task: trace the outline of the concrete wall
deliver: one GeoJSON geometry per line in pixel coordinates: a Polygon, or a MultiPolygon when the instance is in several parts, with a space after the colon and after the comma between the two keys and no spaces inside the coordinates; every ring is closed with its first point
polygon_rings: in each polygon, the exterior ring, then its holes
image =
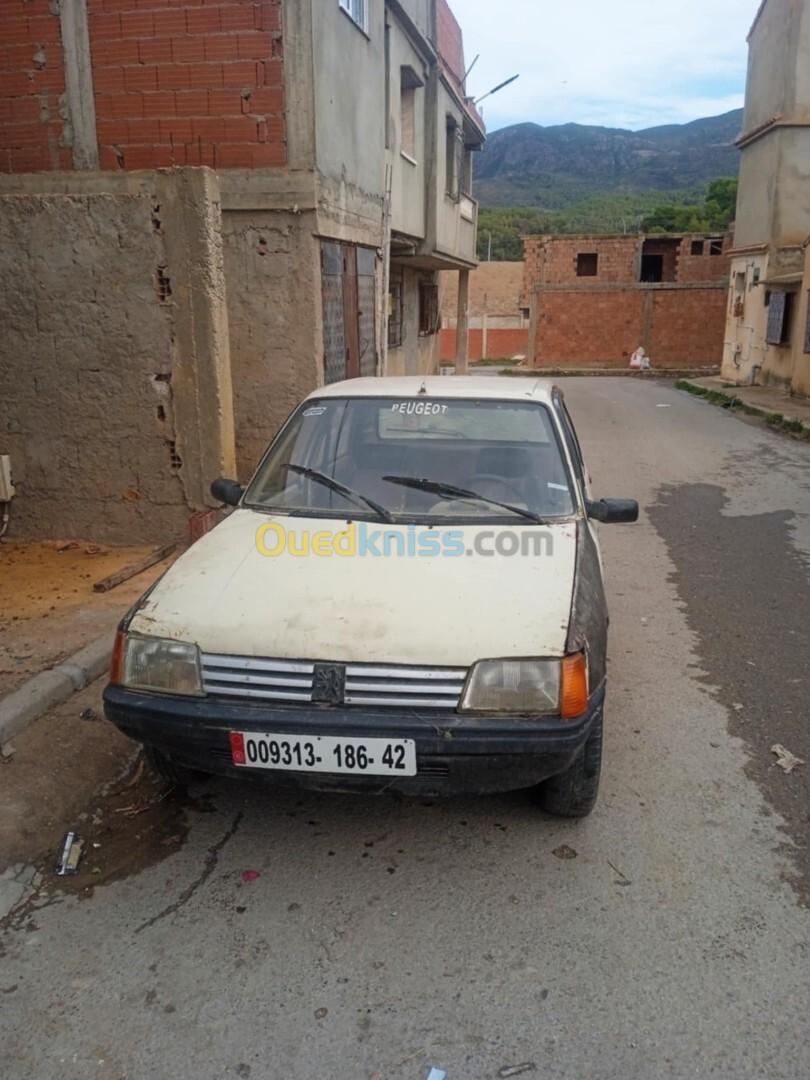
{"type": "Polygon", "coordinates": [[[315,235],[314,213],[299,214],[277,211],[224,211],[223,228],[236,434],[237,477],[248,480],[272,437],[298,402],[323,382],[323,336],[320,279],[320,245],[315,235]]]}
{"type": "Polygon", "coordinates": [[[12,509],[10,536],[51,537],[71,535],[116,542],[152,542],[183,535],[191,512],[212,503],[207,488],[215,477],[234,469],[229,356],[215,175],[206,170],[159,175],[117,176],[66,174],[26,178],[23,194],[13,177],[0,184],[0,450],[11,455],[17,493],[12,509]]]}
{"type": "Polygon", "coordinates": [[[426,118],[427,85],[429,73],[420,55],[414,48],[396,19],[389,18],[390,89],[389,136],[389,150],[388,159],[392,168],[392,205],[391,226],[393,230],[415,238],[424,239],[426,232],[426,118]],[[401,70],[403,66],[411,67],[426,85],[415,90],[415,154],[405,156],[402,151],[401,94],[401,70]]]}
{"type": "Polygon", "coordinates": [[[768,0],[751,32],[736,227],[736,247],[743,248],[764,243],[776,245],[800,243],[810,234],[810,202],[806,195],[810,166],[810,8],[798,0],[768,0]]]}
{"type": "Polygon", "coordinates": [[[384,180],[382,164],[385,146],[384,61],[384,13],[382,4],[369,4],[369,32],[364,34],[336,3],[318,3],[312,23],[316,165],[320,175],[333,182],[325,187],[324,199],[339,218],[348,213],[374,217],[380,227],[384,180]]]}
{"type": "MultiPolygon", "coordinates": [[[[524,267],[523,262],[483,262],[469,274],[469,313],[471,317],[484,315],[520,315],[524,267]]],[[[444,320],[455,319],[457,315],[458,293],[458,275],[453,272],[440,273],[442,315],[444,320]]]]}

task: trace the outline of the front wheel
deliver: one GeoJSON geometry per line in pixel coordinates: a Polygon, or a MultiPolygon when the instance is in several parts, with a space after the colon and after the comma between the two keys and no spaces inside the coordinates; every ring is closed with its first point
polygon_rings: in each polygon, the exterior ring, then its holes
{"type": "Polygon", "coordinates": [[[537,796],[541,807],[550,814],[570,818],[584,818],[592,812],[597,800],[601,772],[603,737],[603,712],[601,708],[594,721],[587,741],[575,760],[566,771],[545,781],[537,787],[537,796]]]}

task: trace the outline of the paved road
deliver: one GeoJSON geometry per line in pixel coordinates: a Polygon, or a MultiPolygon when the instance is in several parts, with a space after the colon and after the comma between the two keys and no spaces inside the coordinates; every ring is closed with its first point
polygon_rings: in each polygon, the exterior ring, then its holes
{"type": "Polygon", "coordinates": [[[810,448],[763,430],[663,385],[602,378],[568,380],[565,389],[591,465],[597,494],[639,497],[645,512],[637,528],[602,529],[613,620],[606,775],[599,810],[582,825],[543,818],[522,796],[439,803],[289,795],[215,782],[186,814],[188,827],[168,825],[162,855],[141,859],[135,842],[120,879],[87,896],[39,898],[7,928],[0,957],[0,1074],[7,1080],[94,1078],[128,1080],[277,1080],[422,1080],[430,1063],[447,1068],[449,1080],[496,1078],[505,1067],[535,1063],[528,1077],[613,1080],[701,1077],[795,1079],[809,1075],[810,931],[807,848],[810,766],[787,777],[774,764],[768,747],[779,741],[810,762],[810,727],[806,724],[810,448]],[[561,844],[574,849],[577,858],[556,857],[561,844]],[[247,868],[261,874],[248,884],[240,877],[247,868]]]}

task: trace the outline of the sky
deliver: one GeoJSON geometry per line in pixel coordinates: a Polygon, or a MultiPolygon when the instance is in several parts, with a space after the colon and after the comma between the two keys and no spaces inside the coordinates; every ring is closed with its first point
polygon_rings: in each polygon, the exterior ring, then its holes
{"type": "Polygon", "coordinates": [[[743,105],[747,54],[746,38],[761,0],[449,0],[464,32],[467,65],[480,53],[480,57],[468,80],[468,92],[478,97],[513,74],[521,73],[518,81],[481,104],[489,131],[514,123],[530,121],[545,125],[572,122],[638,129],[663,124],[686,122],[735,109],[743,105]]]}

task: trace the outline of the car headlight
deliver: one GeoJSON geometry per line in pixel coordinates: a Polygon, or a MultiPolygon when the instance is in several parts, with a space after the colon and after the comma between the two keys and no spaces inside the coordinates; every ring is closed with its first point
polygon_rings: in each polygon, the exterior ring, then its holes
{"type": "Polygon", "coordinates": [[[587,710],[588,696],[587,663],[583,652],[561,659],[509,659],[480,661],[473,666],[460,706],[461,711],[489,712],[510,714],[559,715],[566,720],[581,716],[587,710]]]}
{"type": "Polygon", "coordinates": [[[129,688],[184,695],[203,696],[198,646],[194,644],[166,639],[131,635],[119,631],[116,639],[111,672],[111,682],[129,688]]]}

